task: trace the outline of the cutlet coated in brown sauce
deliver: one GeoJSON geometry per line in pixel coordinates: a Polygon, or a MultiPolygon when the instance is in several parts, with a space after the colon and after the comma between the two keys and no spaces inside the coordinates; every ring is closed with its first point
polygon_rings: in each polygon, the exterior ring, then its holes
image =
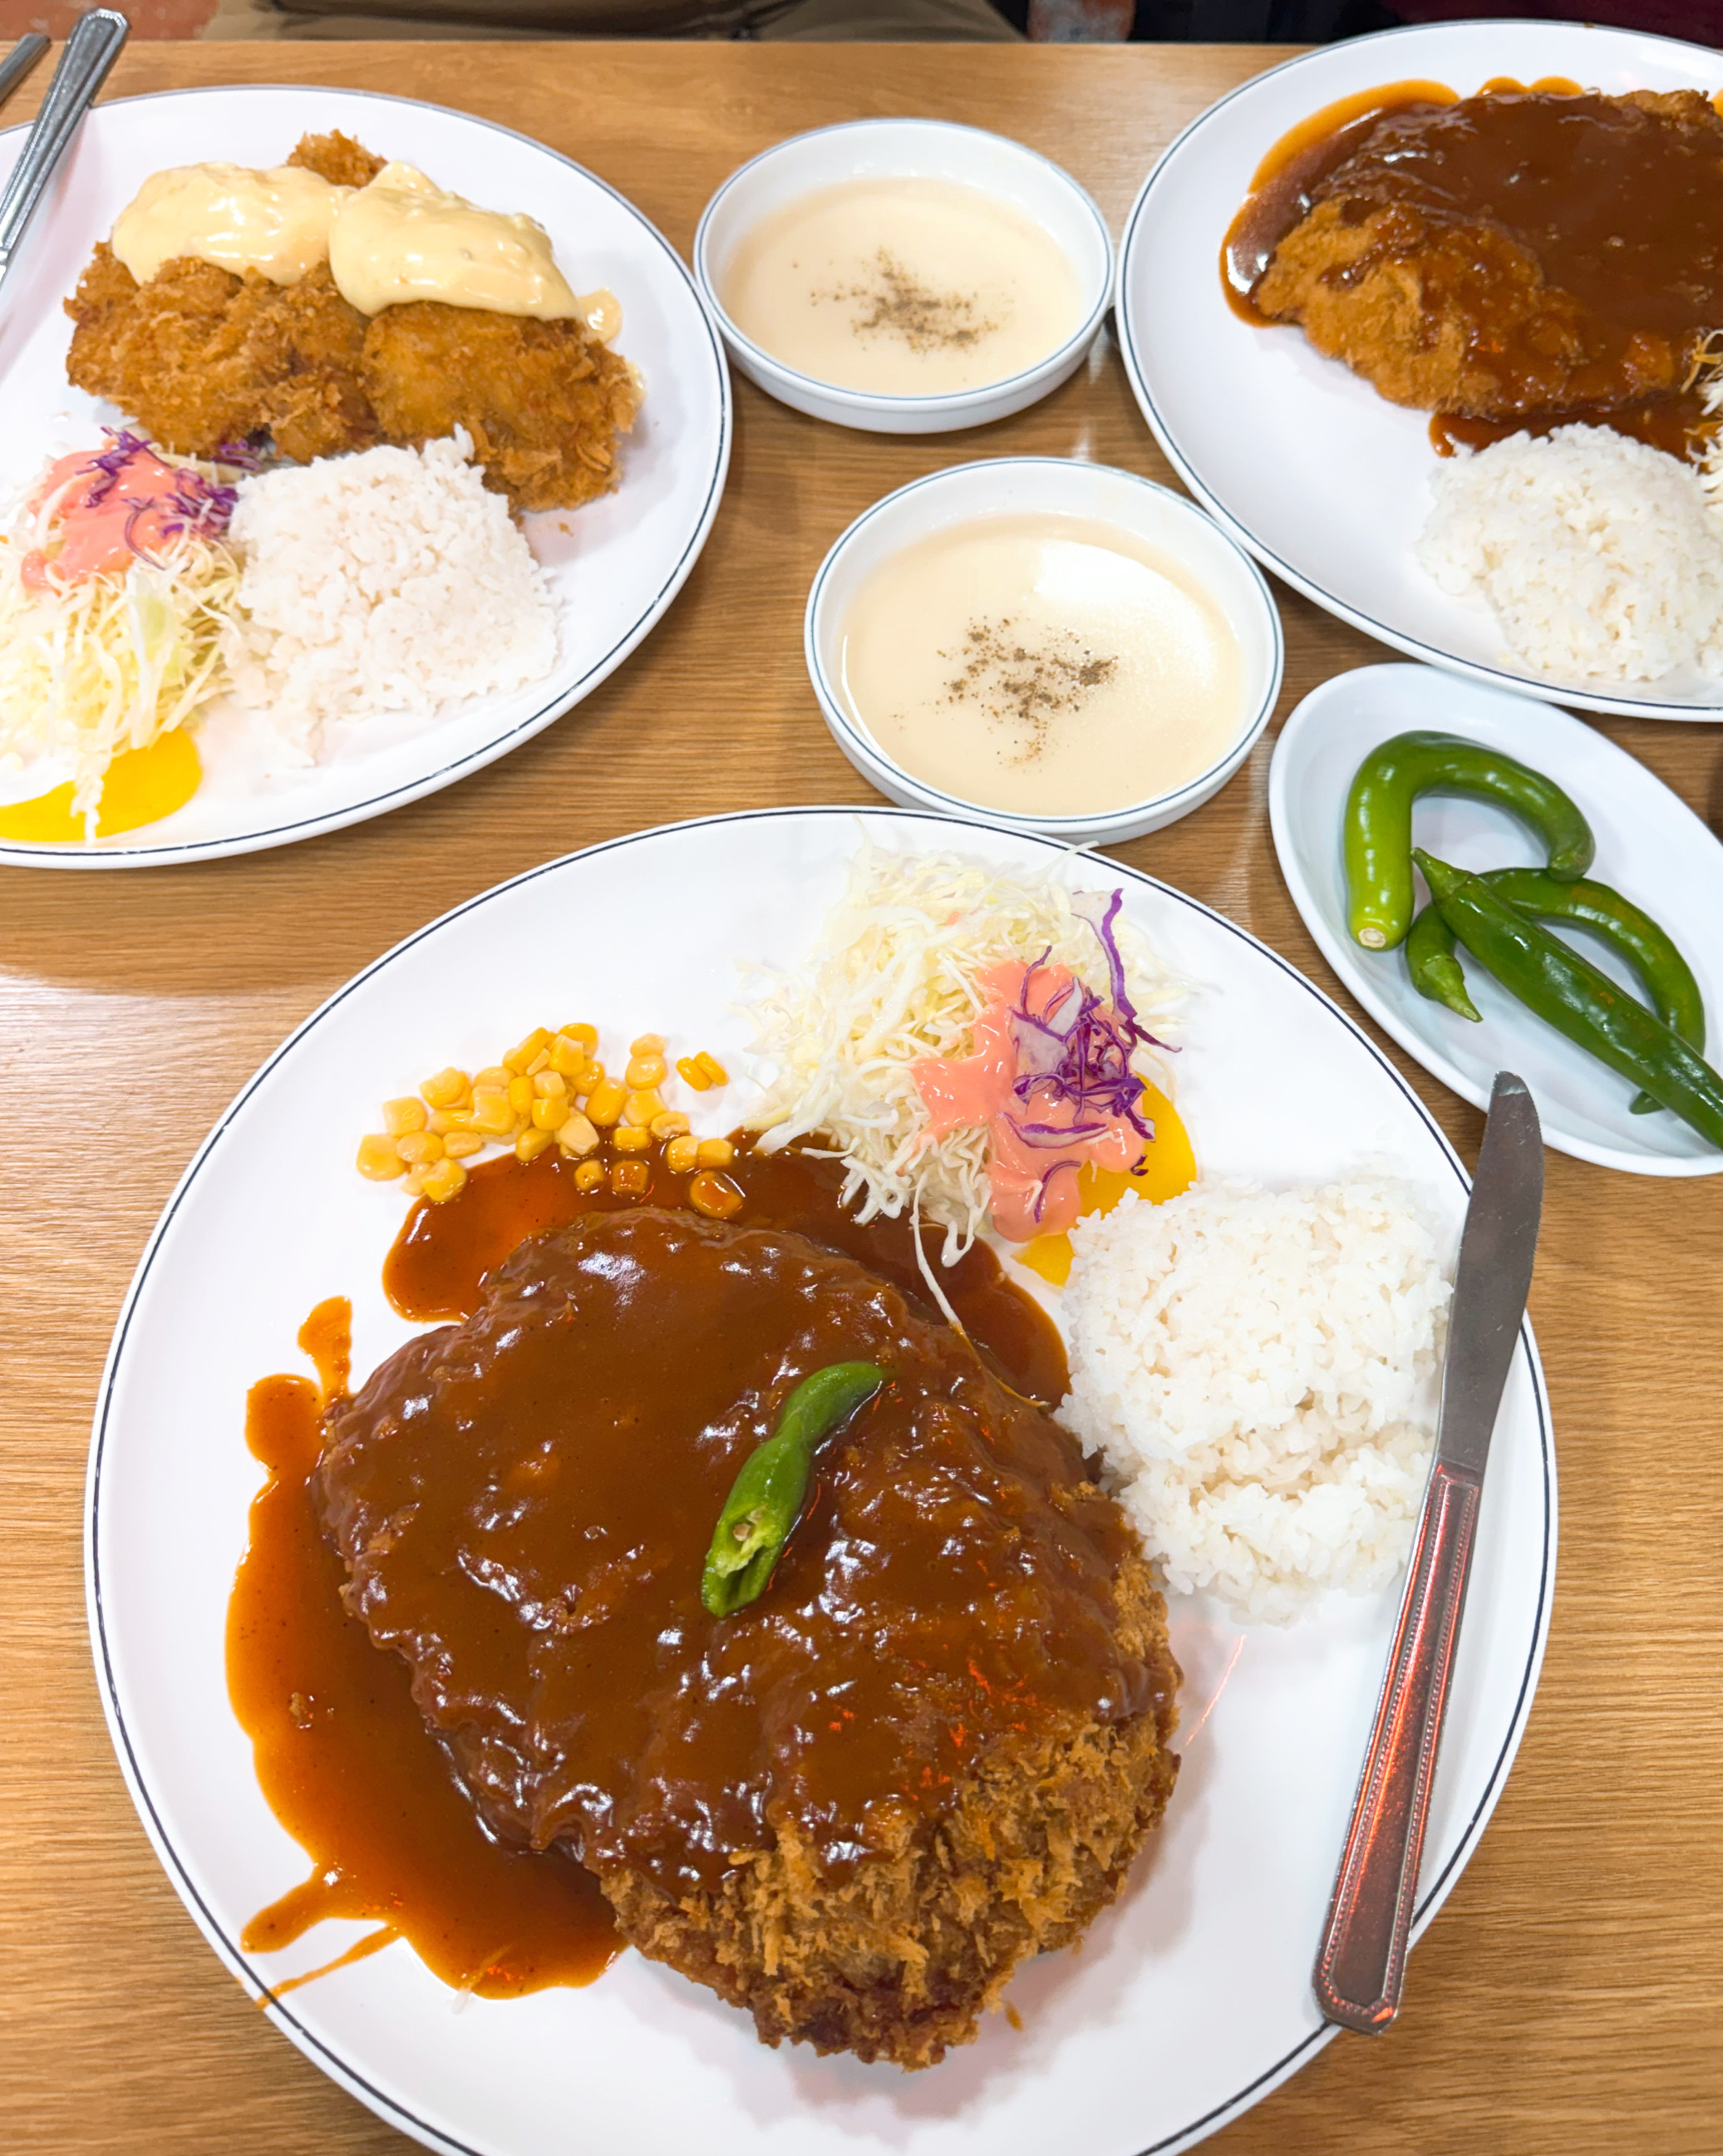
{"type": "MultiPolygon", "coordinates": [[[[320,1379],[286,1374],[262,1379],[248,1399],[247,1440],[270,1475],[252,1509],[249,1545],[230,1601],[227,1644],[229,1691],[273,1810],[312,1859],[308,1880],[252,1920],[243,1942],[250,1953],[282,1948],[326,1916],[381,1921],[341,1962],[404,1937],[445,1983],[490,1997],[590,1980],[618,1950],[614,1923],[591,1875],[556,1846],[540,1852],[507,1845],[487,1832],[413,1699],[407,1664],[377,1646],[340,1599],[346,1568],[321,1531],[311,1484],[323,1443],[322,1409],[346,1394],[348,1306],[337,1300],[318,1306],[300,1337],[320,1379]]],[[[577,1192],[571,1168],[552,1152],[525,1167],[506,1157],[477,1168],[454,1201],[413,1209],[387,1260],[385,1286],[403,1314],[418,1318],[460,1318],[479,1306],[483,1278],[523,1240],[595,1210],[636,1210],[633,1203],[577,1192]]],[[[742,1152],[733,1169],[747,1197],[741,1223],[790,1227],[851,1255],[913,1296],[920,1286],[907,1225],[881,1221],[861,1229],[838,1208],[836,1166],[797,1153],[764,1158],[742,1152]]],[[[1044,1314],[1007,1281],[990,1251],[976,1249],[942,1281],[991,1366],[1021,1394],[1052,1402],[1067,1386],[1062,1344],[1044,1314]]],[[[623,1473],[619,1502],[643,1499],[646,1525],[660,1535],[678,1479],[623,1473]]],[[[675,1517],[702,1548],[728,1484],[721,1467],[675,1517]]],[[[828,1721],[854,1719],[857,1703],[835,1685],[820,1691],[828,1721]]],[[[653,1204],[674,1204],[684,1185],[658,1164],[653,1204]]],[[[539,1469],[542,1430],[536,1425],[519,1464],[530,1479],[539,1469]]],[[[674,1371],[656,1370],[659,1399],[677,1388],[674,1371]]],[[[953,1727],[953,1760],[977,1732],[953,1727]]],[[[625,1426],[607,1432],[617,1450],[626,1445],[625,1426]]],[[[697,1604],[698,1564],[684,1569],[697,1604]]],[[[696,1608],[683,1614],[688,1626],[707,1622],[696,1608]]]]}
{"type": "Polygon", "coordinates": [[[1469,321],[1466,366],[1491,386],[1488,423],[1446,419],[1433,431],[1443,449],[1571,423],[1612,424],[1659,447],[1682,449],[1699,411],[1680,396],[1701,341],[1723,326],[1723,134],[1700,106],[1685,118],[1553,81],[1526,90],[1509,83],[1459,101],[1437,85],[1396,85],[1375,94],[1377,111],[1320,113],[1269,157],[1227,237],[1223,282],[1235,311],[1261,321],[1251,300],[1280,241],[1317,205],[1333,199],[1348,226],[1384,213],[1374,249],[1330,273],[1351,284],[1368,275],[1378,254],[1408,251],[1433,309],[1451,291],[1469,321]],[[1553,327],[1526,303],[1525,259],[1529,256],[1561,309],[1566,350],[1559,409],[1540,389],[1551,377],[1553,327]],[[1491,277],[1502,275],[1500,308],[1491,307],[1491,277]],[[1582,362],[1572,360],[1574,338],[1582,340],[1582,362]]]}
{"type": "Polygon", "coordinates": [[[322,1409],[346,1390],[348,1304],[338,1298],[318,1306],[299,1337],[319,1371],[319,1383],[291,1373],[265,1378],[250,1389],[246,1439],[270,1476],[252,1507],[249,1545],[230,1600],[226,1640],[229,1697],[251,1740],[259,1781],[277,1818],[313,1860],[308,1879],[253,1919],[242,1938],[248,1953],[284,1948],[325,1917],[381,1921],[332,1967],[405,1937],[445,1984],[495,1998],[591,1979],[618,1950],[612,1914],[590,1875],[558,1851],[541,1855],[507,1849],[486,1836],[413,1702],[406,1665],[378,1650],[340,1599],[345,1568],[322,1536],[310,1481],[322,1449],[322,1409]]]}
{"type": "Polygon", "coordinates": [[[1149,1706],[1153,1673],[1119,1643],[1112,1575],[1133,1544],[1115,1506],[1086,1485],[1079,1447],[1035,1406],[989,1377],[961,1337],[916,1313],[889,1281],[797,1233],[640,1206],[524,1245],[490,1281],[479,1313],[460,1332],[422,1336],[331,1419],[321,1501],[373,1636],[413,1659],[420,1707],[447,1736],[477,1804],[502,1836],[542,1847],[563,1840],[595,1867],[640,1871],[670,1890],[715,1884],[739,1853],[770,1849],[786,1825],[834,1878],[942,1810],[978,1762],[1062,1726],[1129,1719],[1149,1706]],[[734,1476],[803,1377],[854,1358],[887,1366],[893,1379],[820,1460],[816,1488],[765,1594],[738,1615],[715,1620],[699,1599],[704,1552],[734,1476]]]}

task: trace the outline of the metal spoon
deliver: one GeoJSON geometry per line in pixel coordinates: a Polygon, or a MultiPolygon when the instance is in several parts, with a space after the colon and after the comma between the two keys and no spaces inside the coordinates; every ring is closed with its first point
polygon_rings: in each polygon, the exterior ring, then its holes
{"type": "Polygon", "coordinates": [[[115,10],[98,8],[81,17],[65,42],[50,86],[0,200],[0,280],[3,280],[19,244],[85,113],[101,88],[129,33],[129,22],[115,10]]]}

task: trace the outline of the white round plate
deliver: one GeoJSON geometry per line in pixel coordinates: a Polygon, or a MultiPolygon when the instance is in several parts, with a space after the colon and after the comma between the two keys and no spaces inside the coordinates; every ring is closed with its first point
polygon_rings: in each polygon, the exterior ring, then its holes
{"type": "Polygon", "coordinates": [[[1413,549],[1428,513],[1436,459],[1426,414],[1392,405],[1341,363],[1320,356],[1295,326],[1255,327],[1233,313],[1223,293],[1218,259],[1223,239],[1261,158],[1290,128],[1340,98],[1404,79],[1434,80],[1469,95],[1492,79],[1564,77],[1608,93],[1694,87],[1710,95],[1723,81],[1723,57],[1699,47],[1639,33],[1569,23],[1446,23],[1383,33],[1313,50],[1254,78],[1210,108],[1175,140],[1150,172],[1131,211],[1120,250],[1116,311],[1121,353],[1138,403],[1165,452],[1196,496],[1269,567],[1335,615],[1403,652],[1489,683],[1595,711],[1688,720],[1723,718],[1723,683],[1697,677],[1641,685],[1567,685],[1532,675],[1506,650],[1485,602],[1449,597],[1415,565],[1413,549]]]}
{"type": "MultiPolygon", "coordinates": [[[[624,445],[618,491],[578,510],[529,516],[525,526],[556,603],[560,656],[551,675],[515,693],[470,700],[435,721],[381,719],[355,725],[351,748],[312,769],[274,768],[245,724],[212,713],[198,733],[207,772],[197,794],[170,819],[91,845],[0,843],[0,863],[79,868],[133,867],[213,859],[293,842],[363,820],[439,789],[507,752],[595,689],[631,654],[668,608],[692,568],[715,518],[727,468],[731,429],[730,383],[720,340],[687,270],[665,239],[620,195],[591,173],[530,138],[462,113],[390,96],[336,89],[264,85],[172,91],[101,105],[87,118],[8,276],[0,316],[0,494],[28,482],[49,457],[101,440],[101,425],[119,424],[116,409],[68,385],[64,364],[73,326],[62,311],[95,247],[147,175],[178,158],[279,162],[304,133],[342,130],[381,155],[418,164],[441,184],[491,208],[528,210],[546,225],[576,289],[611,288],[623,304],[619,347],[641,371],[647,391],[639,418],[624,445]]],[[[17,157],[24,130],[0,136],[0,184],[17,157]]]]}
{"type": "MultiPolygon", "coordinates": [[[[1723,914],[1723,848],[1695,814],[1642,764],[1579,720],[1552,706],[1420,666],[1392,664],[1343,674],[1315,690],[1295,708],[1277,740],[1269,775],[1269,813],[1274,845],[1295,904],[1331,965],[1374,1019],[1437,1079],[1476,1106],[1486,1107],[1495,1070],[1509,1065],[1531,1084],[1549,1146],[1603,1167],[1663,1177],[1706,1176],[1723,1171],[1723,1155],[1671,1113],[1631,1114],[1633,1087],[1527,1011],[1479,964],[1462,961],[1482,1023],[1474,1024],[1417,993],[1400,951],[1372,953],[1354,942],[1348,931],[1341,843],[1343,808],[1356,768],[1374,747],[1403,732],[1425,728],[1451,732],[1512,754],[1557,783],[1580,806],[1597,838],[1592,878],[1621,891],[1665,926],[1695,970],[1713,1028],[1723,1023],[1723,953],[1715,928],[1723,914]]],[[[1417,806],[1414,838],[1429,853],[1467,869],[1541,865],[1535,843],[1515,819],[1484,802],[1433,796],[1417,806]]],[[[1576,947],[1637,994],[1631,974],[1589,937],[1576,947]]]]}
{"type": "MultiPolygon", "coordinates": [[[[736,961],[800,962],[862,830],[893,849],[948,848],[1033,870],[1071,859],[1057,844],[913,814],[819,808],[743,814],[647,832],[547,865],[470,902],[378,960],[311,1017],[243,1091],[192,1164],[151,1238],[117,1327],[95,1419],[88,1503],[88,1586],[97,1670],[121,1763],[161,1860],[210,1942],[249,1993],[328,1960],[363,1928],[331,1924],[264,1964],[237,1944],[246,1919],[303,1876],[307,1861],[264,1802],[223,1679],[223,1617],[259,1474],[242,1435],[245,1389],[263,1373],[300,1367],[295,1331],[321,1298],[352,1297],[356,1370],[367,1373],[409,1333],[382,1299],[378,1270],[406,1209],[400,1194],[355,1173],[353,1147],[385,1097],[453,1059],[476,1064],[531,1024],[578,1011],[622,1040],[650,1027],[746,1067],[736,961]],[[613,916],[634,924],[626,950],[591,928],[613,916]]],[[[1398,1599],[1387,1594],[1320,1613],[1295,1630],[1240,1632],[1204,1604],[1175,1604],[1173,1643],[1185,1670],[1182,1776],[1163,1830],[1080,1951],[1038,1960],[1011,1987],[1022,2030],[994,2015],[977,2042],[922,2075],[758,2044],[750,2020],[672,1972],[628,1953],[593,1984],[505,2002],[457,1999],[399,1942],[269,2006],[269,2016],[313,2061],[394,2124],[438,2150],[526,2156],[556,2150],[715,2156],[1127,2156],[1188,2148],[1290,2074],[1325,2041],[1310,1975],[1398,1599]]],[[[1403,1173],[1449,1235],[1458,1233],[1467,1179],[1431,1116],[1359,1029],[1291,968],[1218,914],[1127,868],[1082,860],[1070,871],[1084,887],[1124,886],[1128,912],[1196,985],[1179,1092],[1204,1168],[1283,1182],[1327,1178],[1369,1160],[1403,1173]]],[[[1546,1402],[1530,1328],[1523,1332],[1498,1427],[1419,1894],[1426,1923],[1472,1851],[1508,1773],[1540,1669],[1554,1573],[1555,1474],[1546,1402]]],[[[709,1128],[741,1112],[739,1087],[700,1106],[709,1128]]]]}

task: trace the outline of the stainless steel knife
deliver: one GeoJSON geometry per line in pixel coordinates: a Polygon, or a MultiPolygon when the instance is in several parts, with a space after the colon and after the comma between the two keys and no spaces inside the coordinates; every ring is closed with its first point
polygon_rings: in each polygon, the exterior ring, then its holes
{"type": "Polygon", "coordinates": [[[1543,1188],[1542,1138],[1535,1106],[1523,1080],[1498,1073],[1463,1232],[1450,1314],[1436,1450],[1382,1693],[1313,1978],[1317,2003],[1326,2020],[1362,2033],[1380,2033],[1397,2014],[1427,1818],[1491,1436],[1520,1330],[1533,1267],[1543,1188]]]}

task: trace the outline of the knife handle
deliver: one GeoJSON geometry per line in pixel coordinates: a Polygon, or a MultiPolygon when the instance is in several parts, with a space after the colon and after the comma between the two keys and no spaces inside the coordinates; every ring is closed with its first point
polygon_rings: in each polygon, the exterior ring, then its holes
{"type": "Polygon", "coordinates": [[[1434,1768],[1470,1565],[1481,1486],[1476,1473],[1437,1462],[1419,1518],[1409,1578],[1314,1977],[1316,2000],[1326,2019],[1361,2033],[1379,2033],[1390,2025],[1398,2010],[1434,1768]]]}

